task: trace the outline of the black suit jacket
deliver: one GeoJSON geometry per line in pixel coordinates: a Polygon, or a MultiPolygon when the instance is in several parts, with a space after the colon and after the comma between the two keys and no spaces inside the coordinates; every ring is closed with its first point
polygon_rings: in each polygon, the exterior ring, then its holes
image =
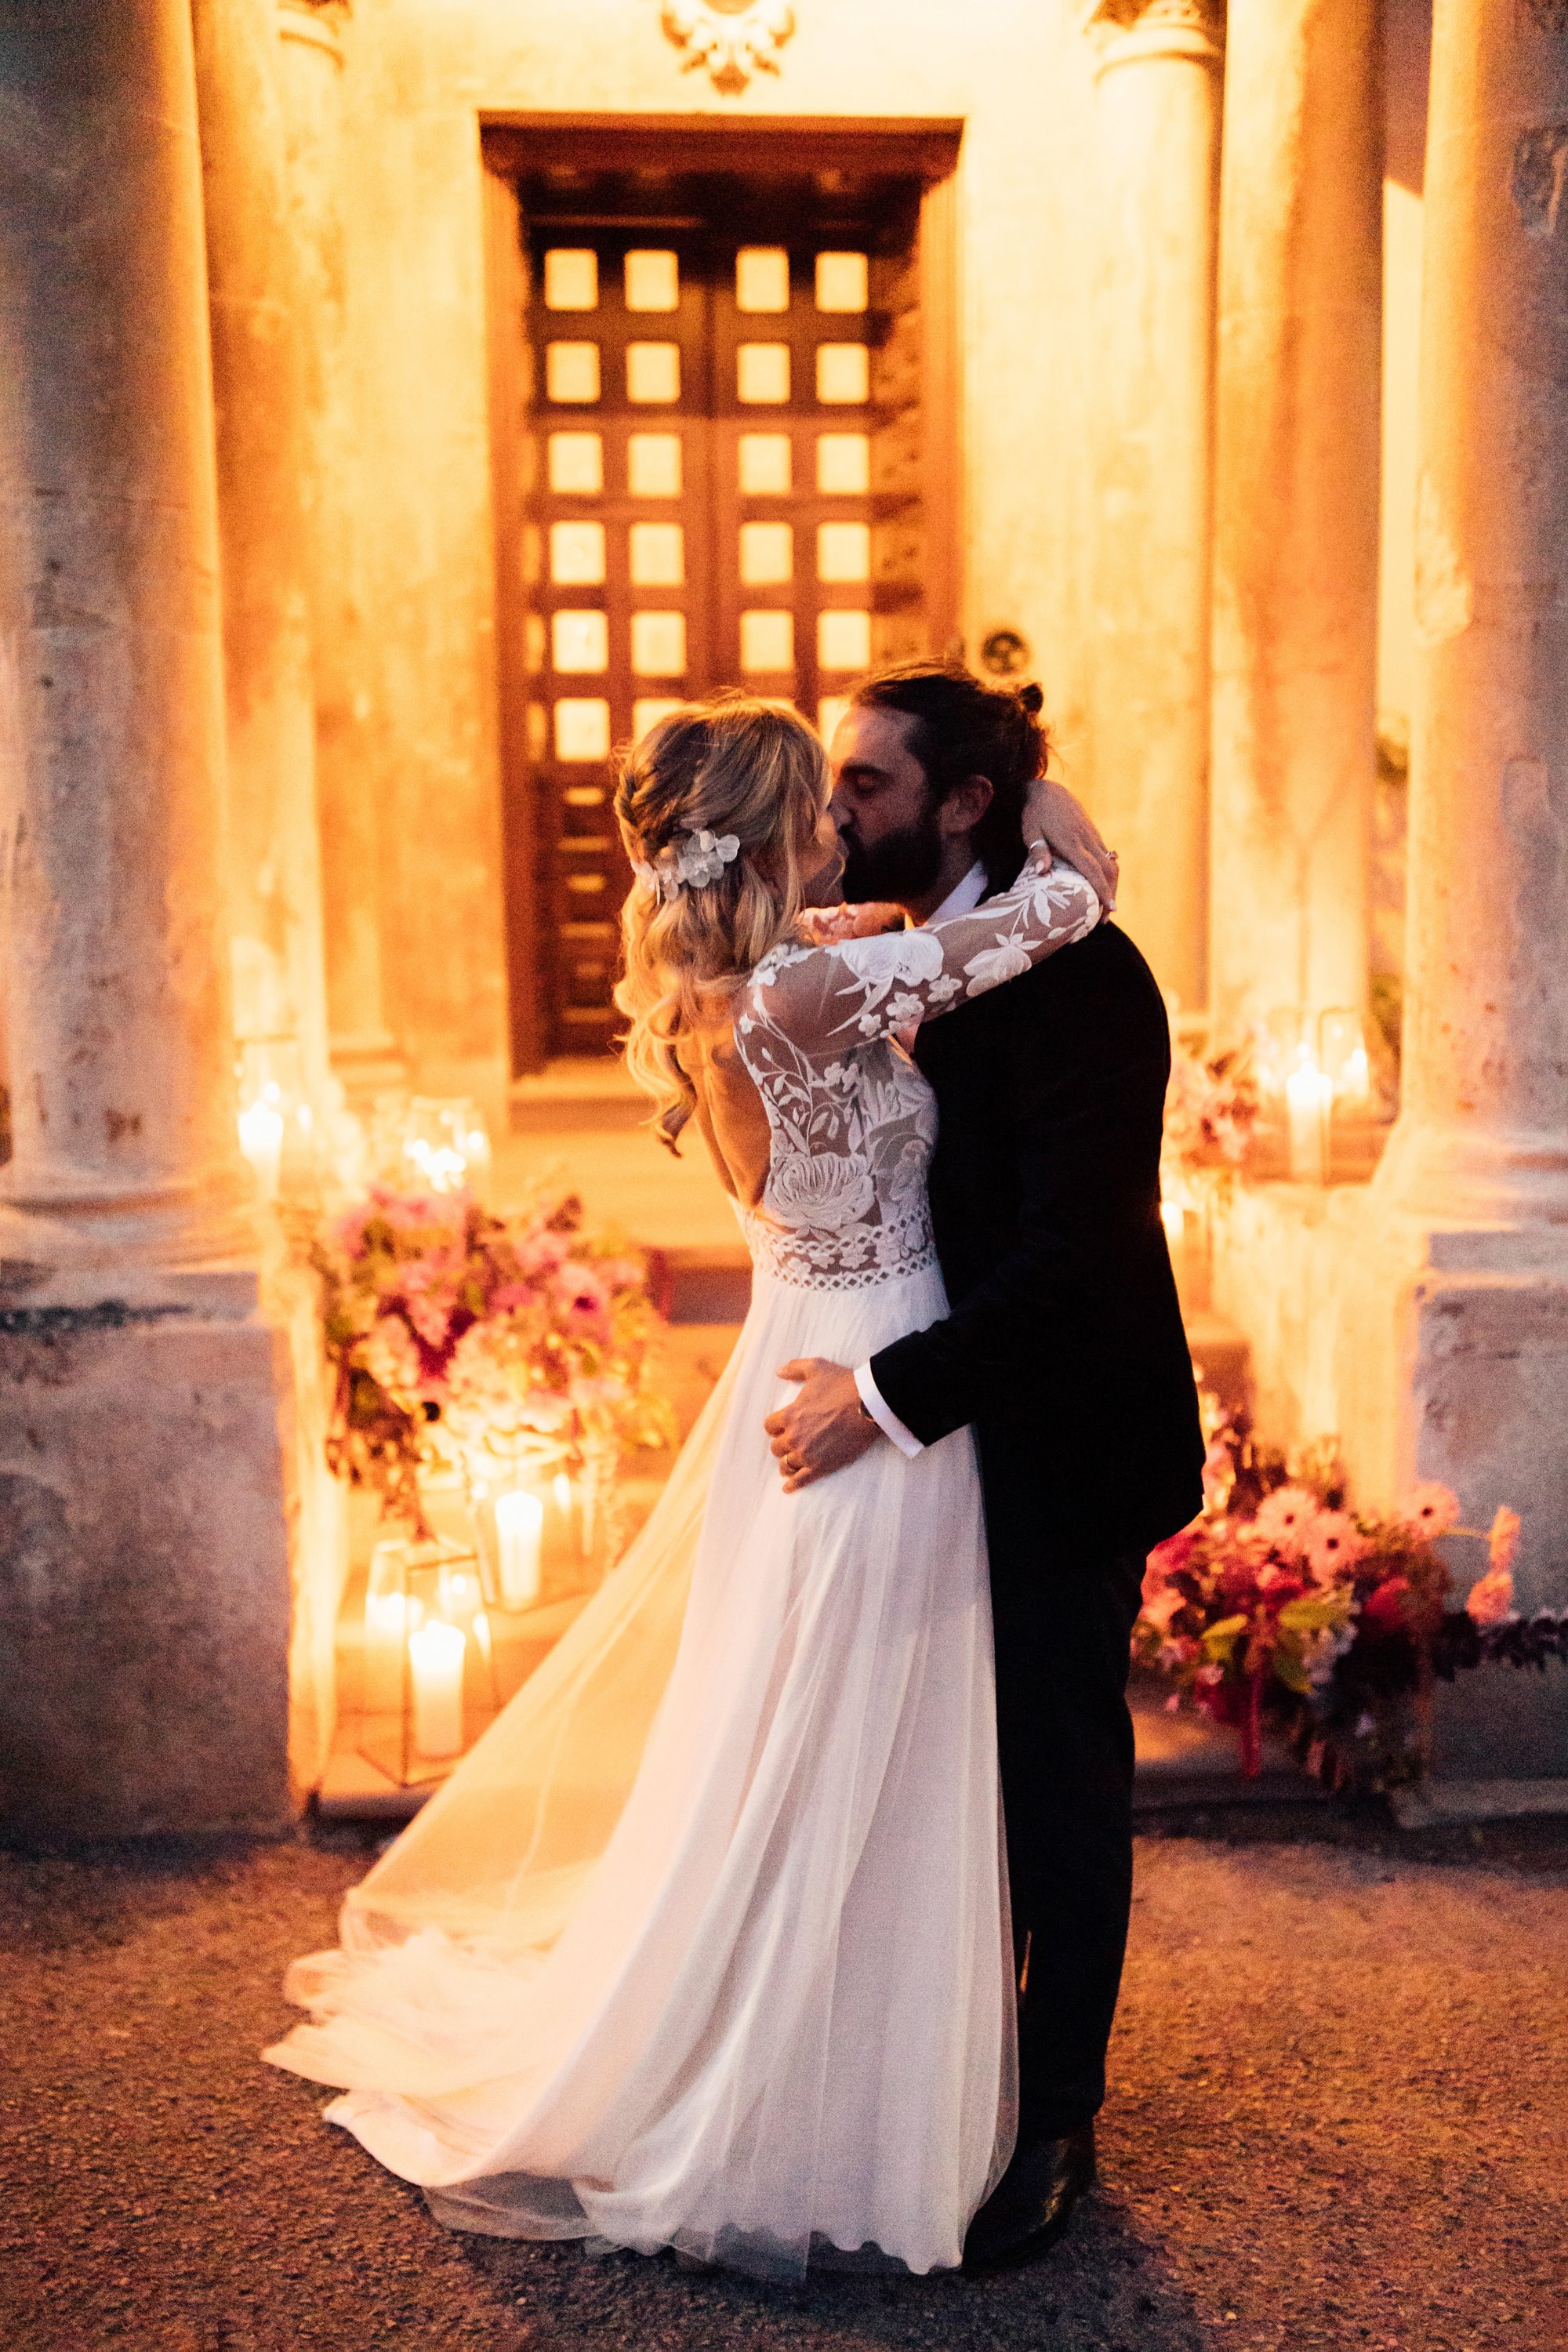
{"type": "Polygon", "coordinates": [[[986,1477],[994,1567],[1028,1531],[994,1525],[994,1483],[1016,1492],[1021,1448],[1039,1508],[1026,1549],[1032,1560],[1151,1546],[1185,1524],[1200,1507],[1203,1448],[1194,1381],[1160,1211],[1158,1167],[1171,1047],[1165,1008],[1149,967],[1125,933],[1104,922],[1087,939],[920,1030],[915,1057],[936,1091],[941,1128],[929,1179],[934,1232],[952,1309],[946,1319],[894,1343],[872,1359],[871,1372],[887,1404],[924,1444],[973,1423],[986,1477]]]}

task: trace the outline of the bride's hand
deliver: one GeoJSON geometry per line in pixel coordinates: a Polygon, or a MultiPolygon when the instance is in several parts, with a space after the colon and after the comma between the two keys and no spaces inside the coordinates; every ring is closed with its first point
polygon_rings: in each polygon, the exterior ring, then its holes
{"type": "Polygon", "coordinates": [[[1054,856],[1074,868],[1093,888],[1107,911],[1115,908],[1120,865],[1115,852],[1108,848],[1094,824],[1074,794],[1058,781],[1038,778],[1028,788],[1023,815],[1023,833],[1026,844],[1043,841],[1054,856]]]}
{"type": "Polygon", "coordinates": [[[906,927],[902,908],[882,902],[839,903],[834,906],[804,908],[796,921],[796,933],[804,944],[815,947],[840,944],[876,936],[906,927]]]}

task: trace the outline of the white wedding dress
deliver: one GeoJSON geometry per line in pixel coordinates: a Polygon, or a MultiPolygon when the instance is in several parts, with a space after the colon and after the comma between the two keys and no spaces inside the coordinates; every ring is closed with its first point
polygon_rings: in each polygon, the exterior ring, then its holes
{"type": "Polygon", "coordinates": [[[326,2111],[457,2228],[531,2237],[594,2236],[647,2252],[667,2245],[764,2273],[798,2273],[815,2252],[871,2250],[918,2273],[958,2263],[966,2226],[1011,2152],[1015,2009],[997,1779],[989,1601],[978,1478],[967,1430],[909,1460],[885,1442],[822,1483],[785,1495],[762,1423],[790,1391],[777,1368],[805,1355],[853,1365],[945,1311],[923,1184],[936,1125],[931,1093],[895,1036],[1091,929],[1099,910],[1087,884],[1035,851],[1013,889],[942,926],[826,947],[774,950],[742,996],[733,1044],[765,1107],[770,1149],[764,1192],[744,1217],[755,1270],[752,1305],[733,1357],[644,1531],[555,1650],[343,1906],[341,1948],[297,1963],[287,1990],[311,2016],[267,2055],[343,2093],[326,2111]]]}

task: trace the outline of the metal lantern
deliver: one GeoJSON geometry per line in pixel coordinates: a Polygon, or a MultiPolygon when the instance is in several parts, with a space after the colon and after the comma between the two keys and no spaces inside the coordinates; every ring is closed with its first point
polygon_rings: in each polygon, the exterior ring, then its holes
{"type": "Polygon", "coordinates": [[[442,1535],[427,1539],[394,1534],[381,1538],[373,1550],[364,1604],[363,1754],[399,1787],[416,1786],[443,1779],[493,1717],[500,1705],[492,1637],[478,1553],[442,1535]]]}

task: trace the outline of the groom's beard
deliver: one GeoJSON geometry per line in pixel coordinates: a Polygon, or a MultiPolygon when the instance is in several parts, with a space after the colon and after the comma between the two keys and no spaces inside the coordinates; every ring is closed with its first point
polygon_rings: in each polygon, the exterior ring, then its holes
{"type": "Polygon", "coordinates": [[[937,878],[942,861],[942,841],[933,812],[907,827],[882,836],[874,845],[862,845],[850,832],[840,835],[844,853],[843,896],[847,903],[900,902],[925,895],[937,878]]]}

